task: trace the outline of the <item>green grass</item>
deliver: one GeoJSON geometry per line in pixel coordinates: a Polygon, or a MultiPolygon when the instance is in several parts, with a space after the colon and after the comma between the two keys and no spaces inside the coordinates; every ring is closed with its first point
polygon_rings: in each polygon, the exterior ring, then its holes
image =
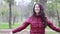
{"type": "MultiPolygon", "coordinates": [[[[9,28],[9,24],[7,23],[1,23],[0,25],[0,29],[8,29],[9,28]]],[[[12,25],[12,28],[15,28],[19,26],[21,24],[17,23],[14,23],[16,24],[12,25]]]]}
{"type": "Polygon", "coordinates": [[[8,24],[7,23],[5,24],[0,24],[0,28],[2,29],[2,28],[6,29],[4,28],[9,28],[8,24]]]}

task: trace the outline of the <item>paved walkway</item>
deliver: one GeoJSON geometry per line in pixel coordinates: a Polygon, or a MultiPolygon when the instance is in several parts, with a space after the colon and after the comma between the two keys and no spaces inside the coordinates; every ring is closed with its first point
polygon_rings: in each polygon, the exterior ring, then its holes
{"type": "MultiPolygon", "coordinates": [[[[13,29],[0,29],[0,34],[12,34],[11,30],[13,29]]],[[[22,30],[21,32],[17,32],[16,34],[29,34],[29,30],[22,30]]]]}
{"type": "MultiPolygon", "coordinates": [[[[0,29],[0,34],[12,34],[11,30],[13,29],[0,29]]],[[[15,34],[30,34],[29,30],[23,29],[25,30],[20,31],[22,32],[18,32],[15,34]]],[[[46,33],[53,32],[55,33],[55,31],[49,30],[45,30],[48,32],[46,33]]],[[[56,33],[56,34],[57,34],[58,33],[56,33]]]]}

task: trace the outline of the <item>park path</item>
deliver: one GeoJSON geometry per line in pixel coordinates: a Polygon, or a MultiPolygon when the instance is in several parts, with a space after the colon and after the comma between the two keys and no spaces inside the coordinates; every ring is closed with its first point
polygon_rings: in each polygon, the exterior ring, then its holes
{"type": "MultiPolygon", "coordinates": [[[[12,34],[11,30],[13,29],[0,29],[0,34],[12,34]]],[[[25,29],[20,32],[14,33],[17,34],[30,34],[29,30],[25,29]]],[[[54,32],[55,33],[53,30],[46,30],[47,33],[52,32],[54,32]]],[[[56,34],[57,34],[58,33],[56,33],[56,34]]]]}
{"type": "MultiPolygon", "coordinates": [[[[11,33],[12,29],[0,29],[0,34],[12,34],[12,31],[11,33]]],[[[20,32],[14,33],[17,34],[30,34],[29,31],[30,30],[23,30],[20,32]]]]}

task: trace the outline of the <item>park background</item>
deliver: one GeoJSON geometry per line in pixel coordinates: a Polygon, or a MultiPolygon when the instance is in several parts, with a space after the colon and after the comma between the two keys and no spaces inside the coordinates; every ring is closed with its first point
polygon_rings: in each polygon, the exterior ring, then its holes
{"type": "MultiPolygon", "coordinates": [[[[52,22],[56,27],[60,27],[60,0],[0,0],[0,34],[4,34],[6,33],[9,34],[11,33],[8,33],[12,31],[11,30],[16,28],[20,26],[28,17],[28,16],[32,15],[33,7],[36,2],[41,3],[42,3],[45,9],[45,12],[47,16],[50,20],[51,22],[52,20],[52,22]],[[4,33],[4,32],[5,32],[5,33],[4,33]]],[[[52,30],[48,27],[46,29],[46,34],[59,34],[59,33],[52,30]]],[[[21,32],[17,33],[15,34],[19,34],[19,33],[24,34],[29,34],[30,28],[30,24],[28,27],[21,32]]]]}

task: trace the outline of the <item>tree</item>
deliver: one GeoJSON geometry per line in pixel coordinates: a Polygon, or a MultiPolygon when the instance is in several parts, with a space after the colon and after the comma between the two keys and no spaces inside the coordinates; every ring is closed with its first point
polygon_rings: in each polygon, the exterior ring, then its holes
{"type": "Polygon", "coordinates": [[[12,21],[11,23],[12,19],[12,13],[11,8],[14,3],[14,0],[5,0],[9,5],[9,27],[11,30],[12,26],[12,21]]]}
{"type": "Polygon", "coordinates": [[[59,12],[57,8],[57,2],[59,1],[56,0],[56,7],[57,15],[59,26],[60,28],[60,19],[59,12]]]}

